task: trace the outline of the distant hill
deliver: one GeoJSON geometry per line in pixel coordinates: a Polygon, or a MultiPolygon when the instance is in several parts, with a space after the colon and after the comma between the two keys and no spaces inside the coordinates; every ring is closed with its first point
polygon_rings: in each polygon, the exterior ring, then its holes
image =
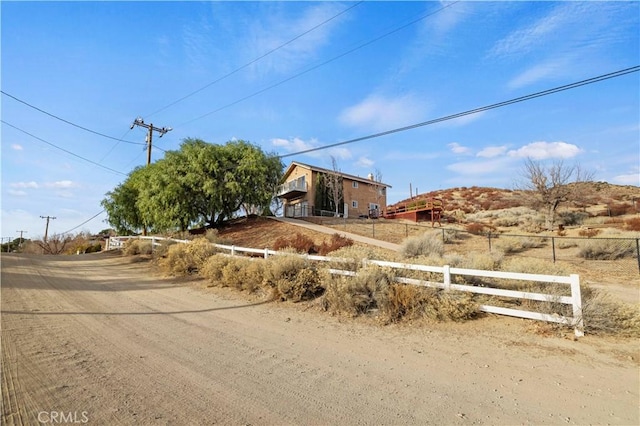
{"type": "MultiPolygon", "coordinates": [[[[529,205],[527,201],[532,197],[532,192],[486,187],[471,186],[473,187],[461,187],[439,190],[423,193],[396,203],[388,207],[396,207],[407,206],[422,200],[433,198],[441,198],[444,202],[445,211],[451,211],[460,210],[466,213],[491,210],[498,210],[529,205]]],[[[603,208],[620,206],[635,208],[640,207],[640,187],[631,185],[616,185],[605,182],[586,182],[577,184],[582,195],[580,202],[566,207],[573,207],[582,209],[599,207],[603,208]]]]}

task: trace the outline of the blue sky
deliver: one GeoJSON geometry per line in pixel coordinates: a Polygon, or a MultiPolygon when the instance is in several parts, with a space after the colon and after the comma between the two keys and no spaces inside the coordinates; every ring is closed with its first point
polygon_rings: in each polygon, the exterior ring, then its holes
{"type": "MultiPolygon", "coordinates": [[[[152,162],[162,158],[164,150],[177,149],[184,138],[195,137],[215,144],[242,138],[258,145],[265,151],[284,155],[431,120],[640,65],[640,6],[638,2],[45,2],[1,2],[1,12],[2,155],[1,236],[16,238],[22,229],[28,239],[44,235],[45,216],[54,216],[48,232],[97,231],[108,227],[105,213],[78,227],[101,211],[100,201],[136,166],[146,164],[145,129],[128,129],[136,116],[159,127],[173,127],[162,139],[155,135],[152,162]],[[74,127],[23,104],[11,96],[75,124],[124,141],[119,142],[74,127]]],[[[596,180],[640,186],[640,75],[635,73],[493,110],[356,143],[284,158],[285,165],[294,160],[329,168],[334,155],[342,172],[363,176],[377,169],[389,185],[388,200],[390,204],[408,197],[410,184],[421,192],[460,186],[491,186],[512,189],[526,156],[542,161],[562,160],[594,171],[596,180]]]]}

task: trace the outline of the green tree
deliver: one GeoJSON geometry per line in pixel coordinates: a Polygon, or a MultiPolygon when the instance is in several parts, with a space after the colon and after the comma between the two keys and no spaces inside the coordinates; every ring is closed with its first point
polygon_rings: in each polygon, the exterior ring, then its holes
{"type": "Polygon", "coordinates": [[[245,141],[230,141],[223,145],[213,145],[198,139],[185,139],[178,151],[168,151],[163,159],[147,167],[135,170],[126,182],[108,194],[103,204],[109,215],[109,222],[116,228],[122,225],[148,226],[157,231],[173,229],[187,230],[193,224],[215,226],[232,217],[242,207],[246,212],[255,211],[261,212],[268,209],[282,174],[283,165],[278,157],[265,154],[260,148],[245,141]]]}

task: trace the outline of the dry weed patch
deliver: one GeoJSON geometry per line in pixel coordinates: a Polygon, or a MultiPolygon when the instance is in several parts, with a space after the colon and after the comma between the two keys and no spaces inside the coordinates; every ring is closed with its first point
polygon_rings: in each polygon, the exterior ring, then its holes
{"type": "Polygon", "coordinates": [[[205,263],[207,259],[216,253],[216,249],[206,238],[198,238],[189,243],[169,245],[167,249],[166,254],[157,260],[161,270],[168,274],[176,276],[183,276],[190,275],[197,272],[205,263]]]}
{"type": "Polygon", "coordinates": [[[439,232],[427,232],[420,236],[416,236],[405,239],[401,245],[400,251],[404,257],[411,258],[422,256],[437,256],[441,257],[444,253],[444,244],[439,232]]]}
{"type": "Polygon", "coordinates": [[[151,240],[129,239],[131,240],[126,241],[123,250],[123,254],[129,256],[143,254],[147,255],[153,253],[153,248],[151,240]]]}

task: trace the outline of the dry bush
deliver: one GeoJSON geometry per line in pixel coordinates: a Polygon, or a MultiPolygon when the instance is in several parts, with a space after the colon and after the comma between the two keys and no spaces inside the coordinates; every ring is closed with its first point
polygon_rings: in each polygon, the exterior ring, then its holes
{"type": "Polygon", "coordinates": [[[631,204],[625,203],[613,203],[608,206],[609,216],[621,216],[627,214],[631,214],[635,213],[635,208],[631,204]]]}
{"type": "Polygon", "coordinates": [[[326,286],[326,291],[323,297],[323,305],[325,309],[330,311],[347,313],[355,316],[361,314],[368,312],[369,310],[377,308],[387,294],[388,288],[392,283],[395,276],[394,272],[388,268],[383,268],[373,265],[369,265],[359,270],[358,275],[353,277],[335,276],[328,280],[326,286]]]}
{"type": "Polygon", "coordinates": [[[318,251],[320,255],[325,256],[329,253],[337,250],[343,247],[348,247],[353,245],[353,240],[346,237],[337,233],[333,233],[328,243],[324,241],[319,248],[318,251]]]}
{"type": "Polygon", "coordinates": [[[581,211],[564,211],[558,213],[559,222],[565,226],[571,226],[582,225],[586,219],[590,216],[589,213],[581,211]]]}
{"type": "Polygon", "coordinates": [[[343,247],[331,253],[331,257],[350,259],[354,259],[358,264],[363,259],[389,261],[400,261],[401,257],[399,253],[381,248],[372,246],[353,245],[351,246],[343,247]]]}
{"type": "Polygon", "coordinates": [[[635,218],[630,218],[625,220],[624,222],[624,226],[626,230],[633,231],[640,231],[640,217],[633,217],[635,218]]]}
{"type": "Polygon", "coordinates": [[[280,250],[288,248],[292,248],[299,253],[313,254],[318,253],[318,249],[312,239],[300,233],[297,233],[291,237],[278,237],[274,244],[274,250],[280,250]]]}
{"type": "Polygon", "coordinates": [[[636,337],[640,337],[640,311],[637,306],[628,305],[612,299],[609,294],[593,288],[585,286],[581,286],[582,299],[583,303],[583,317],[586,333],[595,334],[610,334],[636,337]]]}
{"type": "Polygon", "coordinates": [[[130,239],[126,241],[123,250],[123,254],[127,256],[139,255],[141,254],[145,255],[152,254],[153,251],[152,240],[130,239]]]}
{"type": "Polygon", "coordinates": [[[584,241],[579,244],[579,249],[578,256],[586,259],[601,260],[615,260],[628,257],[634,257],[636,249],[634,240],[617,239],[593,239],[595,240],[584,241]]]}
{"type": "Polygon", "coordinates": [[[230,257],[230,259],[222,269],[221,276],[223,285],[240,290],[244,290],[250,292],[254,292],[260,288],[264,278],[264,274],[265,262],[261,259],[254,259],[242,257],[230,257]]]}
{"type": "Polygon", "coordinates": [[[264,283],[272,289],[274,297],[284,300],[300,301],[312,299],[322,294],[324,291],[318,270],[313,263],[308,260],[298,256],[288,254],[270,257],[266,262],[264,270],[264,283]]]}
{"type": "Polygon", "coordinates": [[[403,256],[409,258],[414,258],[420,256],[442,256],[444,252],[444,245],[438,231],[434,232],[428,232],[420,236],[409,237],[404,240],[401,245],[400,251],[403,256]]]}
{"type": "Polygon", "coordinates": [[[223,273],[224,267],[235,259],[234,257],[223,255],[225,254],[217,254],[208,258],[206,262],[202,266],[199,272],[201,276],[209,280],[212,284],[221,286],[225,286],[223,279],[223,273]]]}
{"type": "Polygon", "coordinates": [[[564,249],[571,248],[579,246],[578,245],[577,241],[572,239],[564,239],[558,238],[560,239],[556,239],[555,246],[556,248],[560,249],[564,249]]]}
{"type": "Polygon", "coordinates": [[[388,286],[387,294],[379,303],[380,314],[384,320],[394,323],[404,320],[410,320],[422,318],[425,314],[425,308],[428,304],[428,300],[436,296],[437,290],[419,286],[394,283],[388,286]]]}
{"type": "Polygon", "coordinates": [[[166,240],[160,240],[158,245],[154,248],[153,254],[156,259],[165,257],[167,254],[169,247],[176,244],[180,244],[175,241],[168,239],[166,240]]]}
{"type": "Polygon", "coordinates": [[[585,237],[590,238],[600,234],[601,231],[598,229],[587,228],[579,230],[578,235],[582,236],[580,237],[585,237]]]}
{"type": "Polygon", "coordinates": [[[180,243],[169,246],[164,257],[157,260],[161,270],[169,275],[180,276],[190,275],[196,273],[205,263],[209,257],[213,256],[216,252],[216,248],[212,245],[204,238],[200,237],[189,243],[180,243]]]}
{"type": "Polygon", "coordinates": [[[472,234],[477,235],[481,235],[484,231],[486,227],[484,224],[473,222],[474,223],[470,223],[465,226],[466,231],[472,234]]]}
{"type": "Polygon", "coordinates": [[[527,250],[527,249],[544,247],[547,242],[544,238],[526,237],[514,237],[502,236],[496,244],[497,248],[502,251],[506,254],[518,253],[527,250]]]}
{"type": "Polygon", "coordinates": [[[232,245],[232,241],[224,238],[219,235],[219,231],[216,229],[211,228],[206,230],[205,237],[206,240],[213,244],[228,245],[232,245]]]}

